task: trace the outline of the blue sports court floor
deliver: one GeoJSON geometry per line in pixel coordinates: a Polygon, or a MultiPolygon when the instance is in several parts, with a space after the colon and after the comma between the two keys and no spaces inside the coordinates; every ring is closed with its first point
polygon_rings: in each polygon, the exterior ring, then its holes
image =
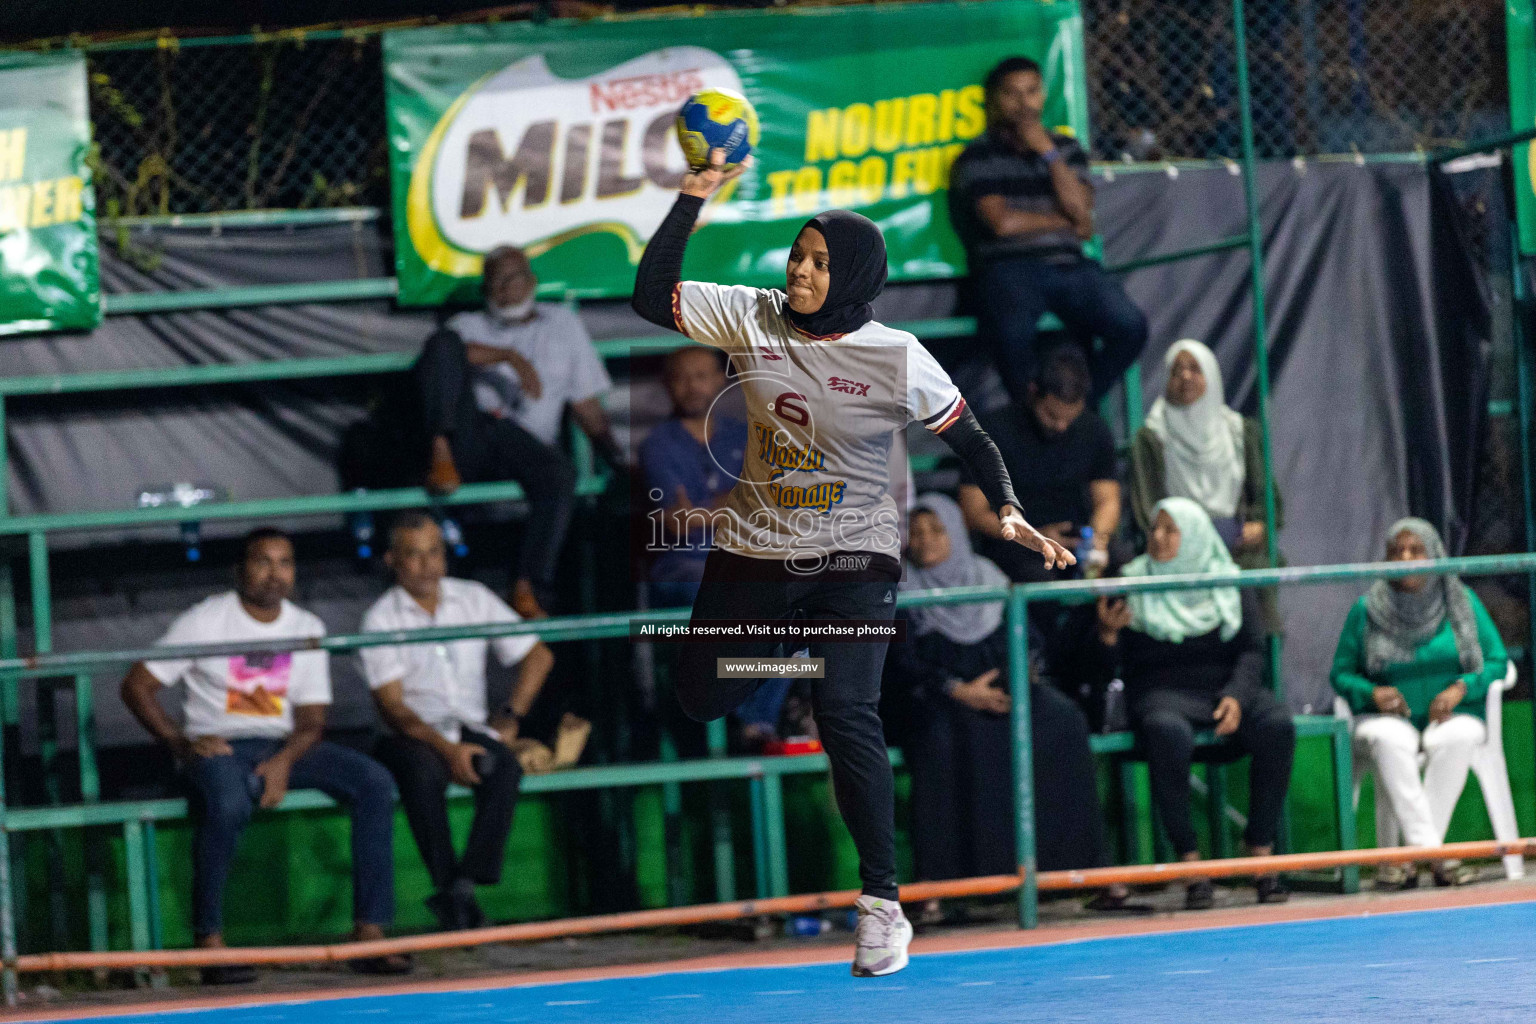
{"type": "Polygon", "coordinates": [[[1518,903],[1061,942],[1048,945],[914,956],[908,970],[886,979],[853,980],[846,964],[736,968],[501,988],[380,995],[94,1018],[115,1023],[182,1020],[190,1024],[453,1024],[531,1022],[542,1024],[697,1024],[893,1022],[916,1024],[1191,1022],[1315,1024],[1390,1021],[1394,1024],[1495,1024],[1536,1021],[1536,903],[1518,903]]]}

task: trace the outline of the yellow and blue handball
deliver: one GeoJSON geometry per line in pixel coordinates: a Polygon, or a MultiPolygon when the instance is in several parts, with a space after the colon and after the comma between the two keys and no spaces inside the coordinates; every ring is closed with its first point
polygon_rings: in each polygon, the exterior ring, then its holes
{"type": "Polygon", "coordinates": [[[677,116],[676,123],[679,142],[690,167],[697,168],[707,165],[710,151],[718,147],[725,150],[725,169],[729,170],[742,162],[759,141],[759,124],[756,112],[747,97],[731,90],[715,88],[700,91],[685,101],[677,116]]]}

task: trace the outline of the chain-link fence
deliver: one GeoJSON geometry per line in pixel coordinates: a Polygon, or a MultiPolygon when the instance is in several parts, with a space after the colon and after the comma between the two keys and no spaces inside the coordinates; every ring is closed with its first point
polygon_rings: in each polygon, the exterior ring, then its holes
{"type": "MultiPolygon", "coordinates": [[[[1246,6],[1256,147],[1260,156],[1286,157],[1298,154],[1406,152],[1432,148],[1508,124],[1503,11],[1500,0],[1248,0],[1246,6]]],[[[1237,156],[1241,150],[1231,0],[1083,0],[1095,149],[1100,157],[1131,159],[1237,156]]]]}
{"type": "MultiPolygon", "coordinates": [[[[92,100],[103,210],[120,214],[177,213],[249,208],[388,204],[379,37],[311,38],[250,44],[90,50],[92,100]]],[[[1260,156],[1413,151],[1498,130],[1508,122],[1502,3],[1497,0],[1247,0],[1256,140],[1260,156]]],[[[1233,157],[1240,151],[1230,0],[1082,0],[1087,38],[1090,100],[1097,158],[1117,159],[1233,157]]]]}
{"type": "Polygon", "coordinates": [[[379,37],[271,41],[247,44],[88,51],[98,196],[102,211],[115,215],[203,212],[234,209],[285,208],[387,204],[384,108],[379,37]]]}

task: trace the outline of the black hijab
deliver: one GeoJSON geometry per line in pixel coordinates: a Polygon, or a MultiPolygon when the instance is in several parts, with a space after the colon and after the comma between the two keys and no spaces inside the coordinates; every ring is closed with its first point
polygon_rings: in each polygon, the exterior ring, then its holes
{"type": "Polygon", "coordinates": [[[885,244],[879,228],[868,218],[847,210],[829,210],[809,220],[802,228],[813,227],[823,235],[829,252],[829,289],[821,308],[810,314],[798,313],[785,304],[786,315],[795,326],[808,335],[823,337],[853,332],[873,319],[871,301],[880,294],[887,280],[887,258],[885,244]]]}

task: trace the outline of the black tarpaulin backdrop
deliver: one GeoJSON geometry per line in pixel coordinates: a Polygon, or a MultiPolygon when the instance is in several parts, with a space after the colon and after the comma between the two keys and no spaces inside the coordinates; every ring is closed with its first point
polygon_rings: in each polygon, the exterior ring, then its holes
{"type": "MultiPolygon", "coordinates": [[[[1417,162],[1358,164],[1353,162],[1261,167],[1276,476],[1288,513],[1281,547],[1291,565],[1378,558],[1385,526],[1410,510],[1446,527],[1453,549],[1461,542],[1485,391],[1486,308],[1449,204],[1443,204],[1428,172],[1417,162]]],[[[342,429],[362,413],[366,381],[332,381],[20,399],[10,401],[11,501],[15,514],[127,507],[143,487],[178,480],[217,483],[239,500],[335,490],[334,457],[342,429]]],[[[0,343],[0,376],[413,349],[432,327],[431,314],[394,312],[384,302],[113,317],[91,335],[35,337],[0,343]]],[[[298,229],[136,230],[121,253],[109,234],[101,256],[104,286],[111,292],[383,276],[388,265],[378,230],[367,223],[298,229]]],[[[1152,340],[1142,365],[1147,405],[1162,385],[1162,353],[1177,338],[1198,337],[1217,350],[1233,405],[1250,414],[1256,407],[1248,256],[1239,250],[1132,273],[1126,286],[1150,318],[1152,340]]],[[[1098,184],[1098,219],[1110,264],[1196,245],[1245,231],[1241,178],[1224,167],[1105,173],[1098,184]]],[[[1326,708],[1327,668],[1345,609],[1364,586],[1293,589],[1285,593],[1287,680],[1295,707],[1326,708]]],[[[952,312],[951,286],[893,288],[877,306],[878,316],[893,321],[952,312]]],[[[595,338],[654,334],[617,302],[584,311],[595,338]]],[[[652,383],[616,389],[607,403],[615,415],[647,420],[666,411],[652,383]]],[[[979,348],[965,342],[940,348],[951,361],[979,348]]],[[[981,389],[974,366],[956,373],[966,390],[981,389]]]]}
{"type": "MultiPolygon", "coordinates": [[[[1281,551],[1291,565],[1368,561],[1382,558],[1385,529],[1410,511],[1440,525],[1455,552],[1464,536],[1486,394],[1487,311],[1481,286],[1459,235],[1456,208],[1421,164],[1415,163],[1266,165],[1260,176],[1271,387],[1270,408],[1275,478],[1286,502],[1281,551]]],[[[1141,365],[1148,406],[1162,385],[1162,354],[1179,337],[1202,339],[1218,353],[1231,405],[1251,415],[1257,408],[1248,257],[1242,250],[1133,273],[1126,286],[1150,319],[1152,340],[1141,365]]],[[[1182,248],[1246,231],[1241,178],[1220,169],[1195,173],[1122,175],[1101,189],[1099,222],[1111,261],[1182,248]]],[[[1294,708],[1331,711],[1328,669],[1347,606],[1365,589],[1365,584],[1284,589],[1286,687],[1294,708]]]]}

